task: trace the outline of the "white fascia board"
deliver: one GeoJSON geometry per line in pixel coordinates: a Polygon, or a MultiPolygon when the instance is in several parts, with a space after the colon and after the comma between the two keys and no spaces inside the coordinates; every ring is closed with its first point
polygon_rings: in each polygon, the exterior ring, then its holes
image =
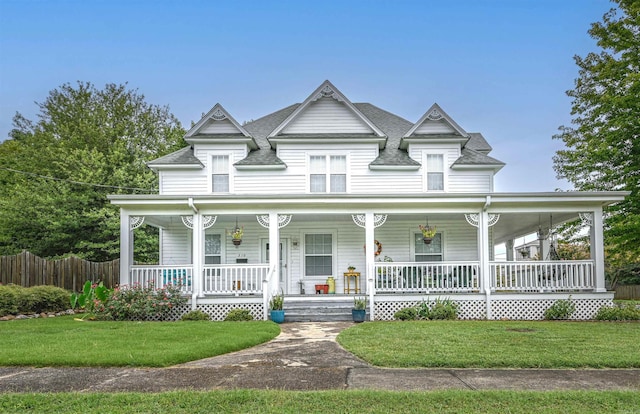
{"type": "Polygon", "coordinates": [[[373,171],[376,170],[393,171],[391,170],[408,171],[413,171],[421,169],[421,165],[369,165],[369,169],[373,171]]]}
{"type": "Polygon", "coordinates": [[[234,137],[222,137],[214,135],[203,135],[200,136],[185,138],[185,141],[190,144],[243,144],[247,145],[250,149],[258,149],[258,145],[252,137],[240,137],[242,136],[234,137]]]}
{"type": "Polygon", "coordinates": [[[305,138],[298,136],[295,137],[279,136],[271,138],[268,138],[272,149],[276,149],[278,143],[299,144],[338,144],[355,143],[359,144],[376,143],[378,144],[379,149],[384,149],[388,137],[337,137],[333,138],[329,137],[313,137],[305,138]]]}
{"type": "Polygon", "coordinates": [[[277,164],[273,165],[234,165],[234,167],[238,170],[256,171],[267,170],[273,171],[274,170],[283,170],[287,169],[287,168],[286,164],[277,164]]]}
{"type": "Polygon", "coordinates": [[[463,144],[467,139],[466,137],[450,136],[452,137],[438,136],[434,136],[425,135],[419,136],[405,137],[401,138],[399,149],[407,149],[410,144],[447,144],[456,143],[463,144]]]}
{"type": "Polygon", "coordinates": [[[151,169],[155,171],[166,170],[194,170],[203,169],[204,166],[196,164],[155,164],[153,165],[146,165],[151,169]]]}
{"type": "Polygon", "coordinates": [[[450,168],[454,170],[492,170],[496,172],[500,171],[505,165],[505,164],[454,164],[450,168]]]}

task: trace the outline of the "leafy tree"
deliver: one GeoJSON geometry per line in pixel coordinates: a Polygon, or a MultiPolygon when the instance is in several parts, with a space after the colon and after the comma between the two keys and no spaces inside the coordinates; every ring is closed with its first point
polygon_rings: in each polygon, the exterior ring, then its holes
{"type": "MultiPolygon", "coordinates": [[[[106,195],[112,193],[152,193],[157,191],[157,176],[146,167],[146,162],[187,145],[182,138],[184,131],[179,122],[167,108],[147,103],[144,96],[124,85],[108,84],[101,91],[87,82],[78,82],[76,86],[65,84],[51,91],[43,103],[39,103],[38,121],[32,121],[17,113],[14,118],[14,126],[9,139],[0,144],[0,254],[14,254],[24,249],[45,257],[58,257],[73,254],[95,261],[110,260],[119,257],[119,210],[108,202],[106,195]]],[[[146,226],[136,231],[136,260],[157,261],[157,233],[146,226]]]]}
{"type": "Polygon", "coordinates": [[[609,208],[606,215],[605,232],[610,260],[629,260],[640,261],[640,3],[636,0],[615,0],[618,6],[605,14],[602,21],[592,24],[589,34],[594,38],[601,49],[598,53],[589,53],[586,57],[575,56],[575,61],[579,68],[579,76],[575,82],[575,88],[566,92],[572,99],[572,127],[561,126],[555,138],[563,141],[566,148],[558,151],[554,157],[554,167],[559,178],[566,178],[579,190],[587,191],[600,190],[627,190],[631,192],[625,201],[609,208]]]}

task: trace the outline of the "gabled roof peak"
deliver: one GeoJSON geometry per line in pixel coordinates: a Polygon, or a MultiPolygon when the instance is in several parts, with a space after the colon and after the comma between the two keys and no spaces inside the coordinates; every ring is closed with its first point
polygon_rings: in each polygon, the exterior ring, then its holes
{"type": "MultiPolygon", "coordinates": [[[[241,134],[247,137],[251,136],[224,108],[220,103],[216,103],[212,109],[197,123],[189,130],[185,136],[185,139],[189,138],[202,133],[202,130],[211,123],[226,121],[231,124],[231,129],[235,130],[235,134],[241,134]]],[[[226,128],[218,132],[206,132],[205,134],[215,135],[218,134],[230,135],[230,129],[226,128]]]]}
{"type": "Polygon", "coordinates": [[[406,138],[415,135],[442,135],[444,132],[452,135],[458,135],[464,137],[468,137],[467,132],[461,127],[435,102],[416,123],[408,130],[404,136],[406,138]]]}
{"type": "Polygon", "coordinates": [[[328,80],[326,80],[315,90],[281,123],[269,134],[267,138],[274,138],[280,134],[289,126],[312,106],[312,104],[324,98],[331,98],[344,105],[347,111],[350,112],[353,119],[357,119],[359,123],[373,134],[379,137],[386,137],[383,131],[379,129],[376,125],[357,109],[355,105],[328,80]]]}

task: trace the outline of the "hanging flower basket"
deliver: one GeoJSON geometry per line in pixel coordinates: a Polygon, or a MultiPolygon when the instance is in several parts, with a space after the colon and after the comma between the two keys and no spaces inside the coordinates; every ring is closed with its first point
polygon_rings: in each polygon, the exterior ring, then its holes
{"type": "Polygon", "coordinates": [[[423,237],[423,240],[424,244],[430,244],[432,242],[433,238],[431,237],[423,237]]]}
{"type": "Polygon", "coordinates": [[[423,241],[425,244],[429,244],[432,242],[433,238],[436,234],[437,230],[435,226],[431,226],[427,225],[428,226],[419,225],[419,229],[421,230],[423,237],[423,241]]]}
{"type": "Polygon", "coordinates": [[[232,242],[234,246],[237,246],[241,245],[242,241],[242,239],[232,239],[232,242]]]}

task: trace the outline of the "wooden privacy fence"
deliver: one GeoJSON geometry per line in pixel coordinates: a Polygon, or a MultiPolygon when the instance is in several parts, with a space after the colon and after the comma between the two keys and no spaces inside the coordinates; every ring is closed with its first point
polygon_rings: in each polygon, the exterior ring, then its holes
{"type": "Polygon", "coordinates": [[[51,285],[74,291],[80,291],[87,280],[98,281],[103,281],[107,287],[113,287],[119,283],[119,259],[108,262],[93,262],[74,257],[56,260],[48,260],[37,256],[27,251],[16,255],[0,257],[0,284],[14,284],[26,287],[41,285],[51,285]]]}
{"type": "Polygon", "coordinates": [[[640,285],[618,285],[616,288],[614,298],[617,299],[640,299],[640,285]]]}

